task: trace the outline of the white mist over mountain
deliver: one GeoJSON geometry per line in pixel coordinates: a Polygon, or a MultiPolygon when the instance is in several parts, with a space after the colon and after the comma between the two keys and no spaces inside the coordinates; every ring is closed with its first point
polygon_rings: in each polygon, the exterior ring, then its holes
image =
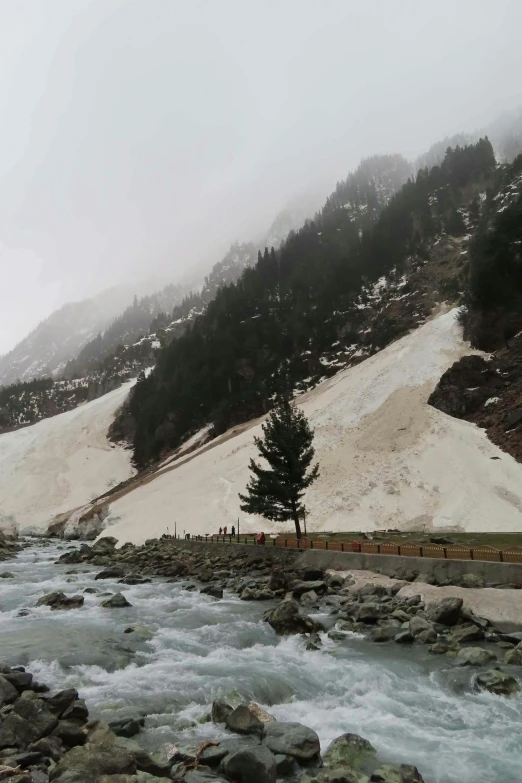
{"type": "Polygon", "coordinates": [[[0,239],[5,249],[1,256],[0,321],[1,351],[7,351],[26,332],[58,303],[85,298],[113,285],[156,273],[172,282],[192,268],[217,262],[232,241],[256,239],[290,198],[313,189],[325,194],[367,154],[398,151],[412,158],[446,135],[483,126],[501,111],[518,103],[522,52],[518,43],[522,5],[505,0],[442,0],[434,5],[405,0],[373,6],[360,0],[286,0],[285,4],[271,0],[155,0],[153,6],[138,0],[7,0],[0,8],[0,115],[3,133],[0,155],[0,239]]]}

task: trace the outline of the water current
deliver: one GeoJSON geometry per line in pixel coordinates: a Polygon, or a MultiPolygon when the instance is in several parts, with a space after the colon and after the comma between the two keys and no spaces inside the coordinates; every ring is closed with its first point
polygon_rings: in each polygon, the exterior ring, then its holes
{"type": "Polygon", "coordinates": [[[323,747],[343,732],[355,732],[370,740],[384,761],[416,764],[428,783],[493,783],[522,781],[522,696],[510,699],[474,693],[470,687],[473,671],[455,669],[445,656],[431,656],[421,644],[409,649],[392,644],[376,645],[352,634],[344,642],[333,642],[325,636],[321,652],[307,652],[301,637],[278,638],[262,617],[268,604],[241,601],[231,592],[220,601],[186,589],[186,584],[156,580],[149,584],[128,586],[109,580],[93,580],[100,568],[54,564],[62,549],[55,545],[30,547],[0,567],[13,573],[14,579],[0,579],[0,662],[26,666],[37,679],[55,688],[76,687],[87,701],[91,715],[109,719],[131,712],[147,713],[146,728],[138,738],[149,750],[166,742],[189,744],[224,734],[218,726],[200,722],[216,697],[235,703],[254,699],[281,720],[301,722],[317,730],[323,747]],[[55,611],[34,605],[40,596],[55,590],[86,595],[81,609],[55,611]],[[101,592],[121,590],[133,606],[123,609],[101,608],[101,592]],[[123,633],[128,626],[140,626],[134,633],[123,633]],[[95,588],[99,593],[84,593],[85,588],[95,588]]]}

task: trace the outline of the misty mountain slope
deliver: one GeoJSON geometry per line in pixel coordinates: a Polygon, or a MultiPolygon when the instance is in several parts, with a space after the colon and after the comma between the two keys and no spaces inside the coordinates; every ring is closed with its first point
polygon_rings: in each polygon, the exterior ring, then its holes
{"type": "Polygon", "coordinates": [[[45,530],[55,515],[82,506],[111,487],[129,478],[134,472],[130,462],[130,453],[109,443],[106,434],[116,412],[128,393],[132,381],[113,392],[73,410],[53,417],[17,431],[0,435],[0,529],[15,525],[20,529],[32,528],[45,530]]]}
{"type": "Polygon", "coordinates": [[[0,358],[0,387],[19,381],[29,381],[35,378],[59,374],[68,360],[72,358],[99,332],[104,330],[113,320],[132,300],[133,293],[130,287],[120,286],[105,291],[94,297],[78,302],[65,304],[37,326],[33,331],[8,353],[0,358]]]}
{"type": "MultiPolygon", "coordinates": [[[[134,457],[139,467],[150,463],[177,447],[185,437],[212,423],[215,435],[268,411],[274,394],[284,389],[302,392],[347,365],[370,355],[423,321],[438,301],[458,301],[467,256],[466,243],[477,217],[470,214],[469,207],[490,184],[496,165],[491,145],[484,139],[475,145],[448,151],[441,166],[422,171],[391,196],[368,228],[363,230],[366,212],[346,210],[347,189],[361,191],[359,170],[328,200],[322,212],[285,240],[278,251],[263,252],[254,268],[247,269],[236,284],[221,288],[203,313],[180,336],[159,352],[157,366],[148,378],[140,379],[125,411],[127,434],[129,415],[135,422],[134,457]],[[437,262],[442,284],[428,272],[441,246],[449,248],[437,262]],[[424,291],[413,287],[417,279],[425,281],[424,291]]],[[[368,161],[362,167],[368,192],[376,193],[375,175],[368,161]]],[[[386,156],[394,175],[397,171],[396,156],[386,156]]]]}
{"type": "MultiPolygon", "coordinates": [[[[455,309],[437,316],[377,354],[327,380],[298,400],[315,430],[316,457],[320,466],[320,477],[306,495],[308,531],[335,530],[367,531],[384,528],[473,531],[490,530],[514,531],[520,529],[522,466],[491,443],[481,429],[442,414],[427,404],[428,397],[444,370],[461,356],[473,353],[463,340],[455,309]]],[[[173,531],[175,520],[178,532],[216,533],[220,526],[236,524],[239,517],[241,531],[278,532],[286,526],[247,516],[239,508],[238,492],[243,491],[249,478],[248,462],[256,453],[254,438],[262,433],[259,420],[237,427],[207,445],[159,470],[155,479],[133,489],[109,505],[106,534],[115,536],[121,542],[143,543],[146,539],[173,531]]]]}

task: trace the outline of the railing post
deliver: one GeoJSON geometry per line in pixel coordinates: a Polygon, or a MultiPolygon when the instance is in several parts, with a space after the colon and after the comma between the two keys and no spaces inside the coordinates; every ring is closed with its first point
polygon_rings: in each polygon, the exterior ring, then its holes
{"type": "Polygon", "coordinates": [[[344,552],[344,542],[341,542],[341,551],[344,552]]]}
{"type": "Polygon", "coordinates": [[[399,545],[397,545],[398,553],[398,555],[401,555],[401,546],[399,545]]]}
{"type": "Polygon", "coordinates": [[[501,550],[499,550],[499,558],[500,562],[504,562],[503,557],[503,551],[501,550]]]}
{"type": "Polygon", "coordinates": [[[423,547],[421,546],[420,545],[419,550],[420,555],[421,557],[425,556],[423,554],[423,547]]]}
{"type": "Polygon", "coordinates": [[[380,545],[378,542],[377,547],[377,554],[380,554],[380,545]]]}
{"type": "Polygon", "coordinates": [[[474,551],[471,547],[470,549],[470,559],[473,560],[474,560],[474,551]]]}
{"type": "Polygon", "coordinates": [[[325,549],[328,550],[328,539],[326,539],[325,542],[325,549]]]}

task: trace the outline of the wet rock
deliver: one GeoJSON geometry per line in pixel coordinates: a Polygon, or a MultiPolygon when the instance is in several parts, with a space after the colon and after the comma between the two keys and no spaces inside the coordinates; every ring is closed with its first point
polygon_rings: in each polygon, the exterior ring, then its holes
{"type": "Polygon", "coordinates": [[[397,625],[387,625],[377,626],[371,630],[369,634],[365,637],[370,641],[377,642],[384,642],[391,641],[397,634],[397,625]]]}
{"type": "Polygon", "coordinates": [[[223,588],[213,585],[209,585],[200,589],[200,594],[208,595],[214,598],[219,599],[223,598],[223,588]]]}
{"type": "Polygon", "coordinates": [[[424,783],[424,780],[416,767],[409,765],[403,765],[397,766],[385,764],[380,767],[372,774],[370,779],[371,783],[424,783]]]}
{"type": "Polygon", "coordinates": [[[370,742],[356,734],[346,733],[335,739],[328,747],[323,758],[326,765],[331,769],[346,768],[356,771],[361,770],[368,762],[376,757],[376,751],[370,742]]]}
{"type": "Polygon", "coordinates": [[[4,677],[0,675],[0,709],[6,705],[12,703],[18,698],[19,694],[18,690],[14,686],[11,682],[10,682],[4,677]]]}
{"type": "Polygon", "coordinates": [[[82,699],[74,699],[62,713],[62,718],[67,720],[79,722],[83,724],[88,720],[88,710],[85,701],[82,699]]]}
{"type": "Polygon", "coordinates": [[[225,723],[228,729],[240,734],[249,734],[262,735],[263,731],[263,724],[255,714],[245,705],[240,705],[225,717],[225,723]]]}
{"type": "Polygon", "coordinates": [[[316,580],[312,581],[308,581],[294,582],[291,585],[291,589],[296,597],[300,597],[304,593],[311,591],[313,591],[318,594],[323,594],[326,590],[327,586],[325,582],[321,580],[316,580]]]}
{"type": "Polygon", "coordinates": [[[185,783],[227,783],[223,777],[218,777],[211,771],[207,771],[200,769],[196,770],[189,770],[185,775],[183,779],[185,783]]]}
{"type": "Polygon", "coordinates": [[[511,649],[506,652],[504,656],[503,663],[511,665],[522,665],[522,642],[516,647],[511,649]]]}
{"type": "Polygon", "coordinates": [[[64,755],[60,761],[51,772],[50,780],[62,783],[98,783],[98,779],[103,775],[117,775],[122,774],[133,775],[137,770],[136,760],[129,751],[110,742],[105,743],[87,744],[83,746],[74,748],[64,755]]]}
{"type": "Polygon", "coordinates": [[[258,589],[250,587],[245,587],[240,595],[240,599],[246,601],[269,600],[274,598],[275,596],[273,592],[267,588],[268,589],[258,589]]]}
{"type": "Polygon", "coordinates": [[[345,641],[348,637],[346,632],[344,632],[336,630],[332,630],[327,633],[329,639],[336,642],[341,642],[345,641]]]}
{"type": "Polygon", "coordinates": [[[463,643],[480,640],[484,638],[484,633],[482,629],[474,625],[470,625],[466,626],[461,626],[454,629],[451,635],[452,640],[458,643],[463,643]]]}
{"type": "Polygon", "coordinates": [[[433,654],[446,654],[455,653],[459,650],[458,645],[446,639],[440,639],[428,647],[429,652],[433,654]]]}
{"type": "Polygon", "coordinates": [[[49,606],[53,610],[67,610],[81,607],[84,603],[84,596],[80,595],[67,596],[62,592],[54,592],[43,596],[38,600],[36,606],[45,605],[49,606]]]}
{"type": "Polygon", "coordinates": [[[270,610],[265,614],[264,618],[279,635],[286,635],[298,633],[309,633],[323,630],[321,624],[314,621],[306,615],[301,614],[299,606],[295,600],[283,600],[275,608],[270,610]]]}
{"type": "Polygon", "coordinates": [[[383,597],[387,595],[387,589],[384,585],[378,584],[366,584],[359,589],[357,593],[358,600],[364,600],[366,597],[371,596],[383,597]]]}
{"type": "Polygon", "coordinates": [[[347,578],[338,573],[334,573],[327,574],[324,580],[328,588],[336,590],[340,590],[346,584],[347,578]]]}
{"type": "Polygon", "coordinates": [[[149,583],[152,581],[151,578],[146,577],[134,574],[131,574],[119,580],[119,583],[129,585],[136,585],[149,583]]]}
{"type": "Polygon", "coordinates": [[[298,723],[286,723],[277,721],[266,725],[262,742],[275,754],[287,755],[296,759],[299,763],[311,761],[319,755],[320,751],[319,739],[315,731],[298,723]]]}
{"type": "Polygon", "coordinates": [[[145,724],[145,716],[127,716],[116,720],[110,721],[108,725],[112,732],[119,737],[130,738],[138,734],[145,724]]]}
{"type": "Polygon", "coordinates": [[[96,588],[90,587],[88,587],[84,589],[83,592],[87,594],[96,594],[99,592],[96,588]]]}
{"type": "Polygon", "coordinates": [[[374,603],[365,603],[357,608],[355,615],[356,620],[365,624],[375,624],[380,618],[381,614],[380,607],[374,603]]]}
{"type": "Polygon", "coordinates": [[[124,569],[120,566],[115,565],[107,568],[95,575],[95,580],[106,579],[119,579],[124,577],[125,573],[124,569]]]}
{"type": "Polygon", "coordinates": [[[14,578],[14,574],[10,572],[5,571],[0,573],[0,578],[3,579],[9,579],[14,578]]]}
{"type": "Polygon", "coordinates": [[[132,606],[123,595],[123,594],[119,592],[104,601],[102,601],[101,606],[107,608],[123,608],[132,606]]]}
{"type": "Polygon", "coordinates": [[[463,602],[462,598],[453,598],[449,597],[435,603],[428,605],[426,612],[427,617],[433,622],[449,626],[454,626],[458,623],[461,613],[463,602]]]}
{"type": "Polygon", "coordinates": [[[216,700],[212,702],[211,714],[211,718],[212,722],[217,723],[224,723],[229,715],[233,712],[233,708],[225,702],[220,700],[216,700]]]}
{"type": "Polygon", "coordinates": [[[263,725],[274,722],[276,720],[275,717],[263,709],[260,705],[255,702],[251,702],[248,704],[248,708],[252,714],[256,716],[260,720],[263,725]]]}
{"type": "Polygon", "coordinates": [[[277,773],[277,764],[273,753],[266,746],[262,745],[258,747],[244,749],[237,752],[227,758],[224,765],[226,776],[232,781],[236,783],[276,783],[277,773]]]}
{"type": "Polygon", "coordinates": [[[59,738],[63,744],[68,748],[85,744],[86,740],[86,735],[83,731],[81,725],[73,721],[67,720],[60,720],[57,726],[53,731],[53,735],[59,738]]]}
{"type": "Polygon", "coordinates": [[[287,756],[282,754],[275,755],[277,777],[288,777],[292,775],[295,770],[296,766],[296,762],[291,756],[287,756]]]}
{"type": "Polygon", "coordinates": [[[58,723],[58,719],[49,710],[41,699],[28,699],[20,698],[14,704],[10,713],[5,717],[0,726],[0,748],[13,747],[25,748],[30,744],[51,733],[58,723]]]}
{"type": "Polygon", "coordinates": [[[78,691],[72,688],[70,689],[62,690],[53,696],[45,698],[45,702],[50,711],[60,718],[65,711],[78,697],[78,691]]]}
{"type": "Polygon", "coordinates": [[[423,632],[433,629],[432,625],[424,618],[416,614],[409,622],[409,630],[413,637],[416,638],[423,632]]]}
{"type": "Polygon", "coordinates": [[[427,644],[432,644],[436,642],[437,638],[437,634],[434,628],[432,627],[427,629],[426,629],[417,634],[415,640],[420,643],[427,644]]]}
{"type": "Polygon", "coordinates": [[[409,614],[405,611],[401,609],[397,609],[392,612],[391,617],[398,620],[400,622],[409,622],[411,615],[409,614]]]}
{"type": "Polygon", "coordinates": [[[5,667],[0,669],[2,676],[12,685],[16,688],[19,694],[32,687],[33,678],[32,674],[23,670],[10,669],[5,667]]]}
{"type": "Polygon", "coordinates": [[[30,744],[27,749],[30,751],[34,751],[38,752],[43,756],[56,762],[60,759],[64,752],[62,740],[55,736],[51,735],[30,744]]]}
{"type": "Polygon", "coordinates": [[[394,642],[401,644],[410,644],[414,642],[414,638],[409,630],[405,629],[397,633],[394,637],[394,642]]]}
{"type": "Polygon", "coordinates": [[[479,690],[486,690],[491,693],[498,695],[508,696],[520,692],[520,686],[517,680],[510,675],[500,670],[494,669],[479,674],[476,679],[475,684],[479,690]]]}
{"type": "Polygon", "coordinates": [[[496,660],[496,656],[491,652],[482,648],[476,647],[467,647],[459,650],[456,656],[455,662],[457,666],[482,666],[496,660]]]}
{"type": "Polygon", "coordinates": [[[486,630],[490,624],[490,621],[485,618],[480,617],[474,614],[471,609],[463,608],[461,611],[461,619],[477,626],[483,630],[486,630]]]}

